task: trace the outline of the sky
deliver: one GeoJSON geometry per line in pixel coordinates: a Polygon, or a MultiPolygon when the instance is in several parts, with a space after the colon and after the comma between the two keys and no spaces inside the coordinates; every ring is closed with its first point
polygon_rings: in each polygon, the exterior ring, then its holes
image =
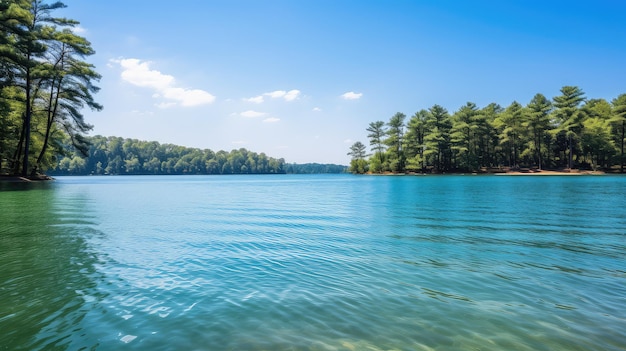
{"type": "Polygon", "coordinates": [[[75,31],[89,40],[97,53],[85,59],[102,75],[96,100],[105,107],[101,112],[83,111],[87,121],[95,126],[91,135],[117,136],[219,151],[243,148],[294,163],[326,163],[349,164],[348,148],[358,140],[369,146],[366,128],[373,121],[386,121],[398,111],[407,115],[407,120],[416,112],[439,104],[452,113],[471,100],[481,108],[493,102],[505,107],[515,100],[525,105],[539,92],[552,99],[564,85],[579,85],[589,98],[603,98],[610,101],[626,91],[626,1],[496,0],[396,0],[392,1],[346,0],[63,0],[68,7],[53,14],[80,21],[75,31]]]}

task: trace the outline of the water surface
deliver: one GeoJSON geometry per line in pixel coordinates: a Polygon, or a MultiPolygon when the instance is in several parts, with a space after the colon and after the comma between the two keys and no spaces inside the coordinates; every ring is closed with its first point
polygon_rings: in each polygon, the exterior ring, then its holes
{"type": "Polygon", "coordinates": [[[430,176],[381,177],[340,175],[270,176],[59,177],[54,183],[0,184],[0,349],[20,350],[454,350],[625,350],[626,340],[626,178],[617,176],[586,177],[430,176]]]}

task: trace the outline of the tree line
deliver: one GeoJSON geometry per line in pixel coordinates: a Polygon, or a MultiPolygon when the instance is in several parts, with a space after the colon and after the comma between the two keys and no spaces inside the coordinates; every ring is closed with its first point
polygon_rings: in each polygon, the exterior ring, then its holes
{"type": "Polygon", "coordinates": [[[170,144],[161,144],[155,141],[146,141],[117,137],[94,136],[85,138],[90,145],[86,157],[75,151],[59,156],[60,160],[57,166],[49,171],[50,175],[173,175],[226,174],[279,174],[292,173],[296,174],[311,173],[343,173],[348,167],[328,164],[286,164],[284,159],[270,157],[263,153],[257,153],[242,148],[233,150],[229,152],[221,150],[216,152],[208,149],[193,148],[170,144]]]}
{"type": "Polygon", "coordinates": [[[155,141],[143,141],[118,137],[112,137],[95,136],[85,138],[90,145],[86,157],[77,152],[72,152],[61,158],[56,167],[49,172],[52,175],[155,175],[174,174],[178,175],[187,174],[276,174],[285,173],[285,160],[269,157],[263,153],[259,154],[242,148],[229,151],[220,151],[214,152],[208,149],[191,148],[172,144],[161,144],[155,141]]]}
{"type": "Polygon", "coordinates": [[[353,144],[348,153],[351,157],[350,169],[353,173],[412,172],[442,173],[447,172],[477,172],[497,168],[508,167],[513,169],[523,167],[533,168],[570,169],[576,168],[612,170],[619,169],[623,174],[625,159],[624,150],[626,119],[626,94],[621,95],[609,102],[604,99],[587,99],[582,89],[576,86],[565,86],[560,89],[561,94],[550,99],[538,93],[525,106],[516,101],[504,108],[494,102],[480,109],[475,103],[468,102],[452,114],[439,105],[417,111],[406,123],[406,115],[399,112],[392,116],[388,122],[380,121],[371,122],[367,128],[371,154],[367,152],[367,146],[359,141],[353,144]]]}
{"type": "Polygon", "coordinates": [[[54,11],[66,7],[62,2],[47,3],[42,0],[0,0],[0,169],[8,169],[10,173],[26,176],[34,171],[56,165],[56,156],[68,143],[85,155],[89,149],[85,134],[93,127],[85,121],[81,112],[85,108],[101,110],[102,106],[95,102],[93,95],[99,89],[94,85],[101,77],[84,59],[95,53],[89,41],[78,35],[71,29],[80,23],[70,19],[52,16],[54,11]]]}

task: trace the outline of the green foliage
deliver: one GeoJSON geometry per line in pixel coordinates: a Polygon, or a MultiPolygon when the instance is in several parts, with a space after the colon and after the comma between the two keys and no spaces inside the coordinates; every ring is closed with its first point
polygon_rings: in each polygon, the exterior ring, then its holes
{"type": "Polygon", "coordinates": [[[495,118],[494,125],[499,132],[500,144],[505,151],[505,154],[508,159],[508,165],[514,167],[518,167],[521,140],[525,131],[523,126],[525,118],[525,114],[522,105],[515,101],[495,118]]]}
{"type": "Polygon", "coordinates": [[[612,101],[612,114],[610,120],[612,134],[612,138],[619,147],[620,152],[619,159],[620,169],[623,174],[624,170],[625,158],[624,150],[625,152],[626,132],[626,94],[622,94],[612,101]]]}
{"type": "Polygon", "coordinates": [[[388,146],[387,151],[388,170],[394,172],[399,172],[405,168],[405,159],[403,147],[404,141],[404,131],[405,127],[404,122],[406,115],[399,112],[392,116],[387,124],[388,129],[386,131],[387,138],[383,139],[383,143],[388,146]]]}
{"type": "Polygon", "coordinates": [[[544,155],[547,151],[542,148],[542,143],[549,135],[547,134],[550,127],[550,113],[552,109],[552,104],[543,94],[536,94],[527,106],[526,120],[521,124],[528,132],[531,138],[530,142],[526,144],[526,148],[523,152],[523,155],[532,155],[534,163],[541,169],[543,165],[544,155]]]}
{"type": "Polygon", "coordinates": [[[286,173],[285,160],[268,157],[263,153],[258,154],[242,148],[233,150],[229,152],[223,151],[214,152],[206,149],[189,148],[170,144],[166,144],[113,137],[96,136],[87,139],[90,145],[87,158],[76,152],[72,152],[61,158],[58,166],[49,173],[56,175],[108,175],[189,174],[277,174],[286,173]]]}
{"type": "Polygon", "coordinates": [[[386,124],[382,121],[371,122],[367,129],[368,133],[369,131],[368,138],[370,138],[370,143],[372,151],[374,151],[374,157],[378,157],[378,161],[379,161],[381,165],[384,161],[384,153],[386,149],[383,142],[386,132],[385,125],[386,124]]]}
{"type": "Polygon", "coordinates": [[[357,140],[350,148],[350,152],[347,154],[352,157],[350,165],[350,171],[353,173],[362,174],[368,172],[368,164],[365,158],[367,157],[366,148],[364,144],[357,140]]]}
{"type": "Polygon", "coordinates": [[[476,132],[479,128],[477,116],[481,113],[473,102],[469,102],[460,108],[452,117],[452,127],[450,133],[451,147],[455,156],[459,158],[459,163],[458,168],[469,171],[475,171],[479,167],[477,155],[477,149],[478,141],[476,136],[476,132]]]}
{"type": "MultiPolygon", "coordinates": [[[[474,172],[503,167],[570,168],[577,167],[609,170],[618,162],[623,173],[625,160],[624,152],[626,139],[626,94],[621,95],[610,103],[603,99],[585,99],[583,90],[574,86],[565,86],[560,90],[561,94],[553,98],[554,104],[542,94],[536,94],[526,106],[515,101],[505,109],[494,103],[480,109],[474,103],[468,102],[452,115],[443,107],[435,105],[427,110],[421,109],[413,115],[405,126],[403,113],[396,113],[386,125],[383,121],[372,122],[367,129],[371,148],[375,152],[369,159],[369,172],[376,173],[387,171],[400,172],[430,172],[469,171],[474,172]]],[[[361,170],[353,157],[352,170],[361,170]]]]}
{"type": "Polygon", "coordinates": [[[554,130],[555,133],[563,133],[567,139],[568,158],[567,167],[572,169],[575,156],[576,148],[576,143],[578,142],[579,136],[583,128],[583,122],[588,116],[587,111],[580,108],[581,104],[585,101],[584,93],[579,87],[571,86],[564,86],[561,90],[562,95],[553,98],[555,108],[553,113],[554,118],[557,122],[557,126],[554,130]]]}
{"type": "Polygon", "coordinates": [[[0,142],[0,169],[9,168],[9,172],[28,175],[31,170],[43,169],[54,165],[62,144],[67,140],[78,150],[86,154],[89,148],[85,134],[93,128],[84,119],[81,111],[86,107],[97,111],[103,108],[94,101],[93,94],[99,90],[93,83],[101,78],[92,66],[82,60],[95,52],[88,41],[72,32],[71,27],[78,25],[77,21],[52,16],[53,12],[66,6],[58,1],[50,3],[40,0],[6,0],[0,2],[0,85],[0,131],[2,135],[0,142]],[[1,160],[9,161],[3,164],[1,160]]]}

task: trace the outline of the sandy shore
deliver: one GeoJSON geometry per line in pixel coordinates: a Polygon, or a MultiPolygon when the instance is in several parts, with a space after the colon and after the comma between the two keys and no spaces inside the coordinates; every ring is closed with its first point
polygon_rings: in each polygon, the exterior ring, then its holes
{"type": "Polygon", "coordinates": [[[565,176],[588,175],[602,175],[606,173],[602,171],[586,171],[578,170],[572,169],[574,170],[555,171],[553,170],[540,170],[518,171],[509,171],[502,173],[494,173],[497,175],[510,175],[533,176],[539,176],[554,175],[565,176]]]}

